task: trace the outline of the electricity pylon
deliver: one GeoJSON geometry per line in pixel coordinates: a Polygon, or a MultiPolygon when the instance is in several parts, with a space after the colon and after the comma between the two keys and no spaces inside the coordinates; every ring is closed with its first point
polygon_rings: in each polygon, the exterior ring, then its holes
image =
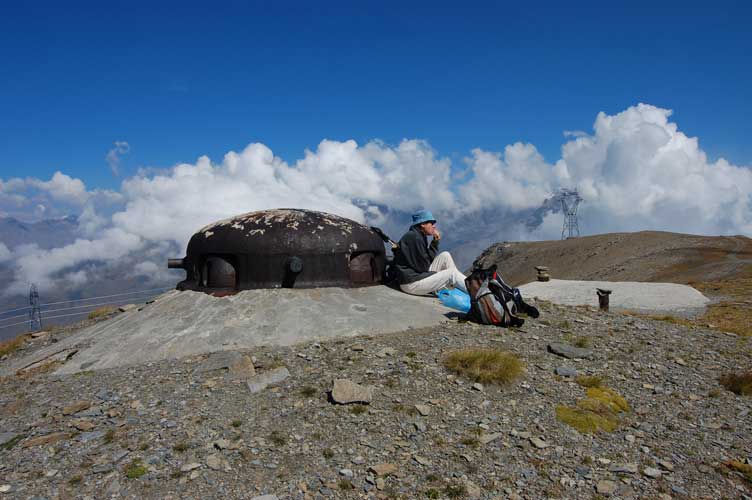
{"type": "Polygon", "coordinates": [[[39,302],[39,295],[35,284],[31,284],[30,288],[29,299],[30,306],[29,317],[29,330],[36,333],[42,329],[41,312],[39,302]]]}
{"type": "Polygon", "coordinates": [[[560,188],[560,197],[565,218],[562,231],[562,240],[574,237],[579,237],[580,235],[578,224],[577,212],[578,206],[582,199],[576,189],[572,189],[560,188]]]}

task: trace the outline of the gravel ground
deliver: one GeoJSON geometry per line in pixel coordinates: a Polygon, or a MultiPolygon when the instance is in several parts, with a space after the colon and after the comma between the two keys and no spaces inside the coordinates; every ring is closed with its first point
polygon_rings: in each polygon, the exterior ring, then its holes
{"type": "MultiPolygon", "coordinates": [[[[752,484],[724,465],[725,460],[752,461],[750,431],[752,399],[727,392],[717,381],[722,373],[750,369],[751,349],[747,338],[624,315],[541,303],[542,316],[510,331],[460,322],[372,337],[360,336],[281,347],[259,347],[232,355],[199,356],[53,378],[51,371],[20,374],[0,380],[0,498],[257,498],[445,498],[752,498],[752,484]],[[582,434],[556,419],[556,405],[573,405],[585,395],[573,377],[556,375],[555,370],[602,376],[608,386],[624,396],[631,407],[614,433],[582,434]],[[441,362],[448,352],[469,347],[495,348],[516,354],[527,366],[523,377],[505,386],[479,385],[447,371],[441,362]],[[354,399],[370,399],[370,404],[336,404],[330,392],[336,378],[356,383],[354,399]],[[586,347],[587,358],[567,359],[549,352],[548,345],[555,342],[586,347]],[[288,378],[252,393],[247,385],[285,366],[288,378]],[[252,357],[255,370],[243,363],[252,357]]],[[[54,340],[49,336],[13,356],[19,356],[54,340]]]]}

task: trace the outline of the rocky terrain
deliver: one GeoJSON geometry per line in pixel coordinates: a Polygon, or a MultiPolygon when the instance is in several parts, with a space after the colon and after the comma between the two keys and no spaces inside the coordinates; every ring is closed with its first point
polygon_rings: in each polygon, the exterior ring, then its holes
{"type": "Polygon", "coordinates": [[[476,259],[476,263],[483,266],[497,265],[507,281],[516,286],[536,280],[535,266],[548,266],[552,278],[586,280],[670,282],[685,284],[701,281],[752,278],[752,239],[741,236],[712,237],[653,231],[643,231],[632,233],[612,233],[562,240],[531,242],[506,242],[494,244],[488,248],[476,259]]]}
{"type": "MultiPolygon", "coordinates": [[[[752,498],[752,482],[725,464],[752,462],[752,398],[727,391],[717,380],[725,373],[749,370],[752,351],[748,337],[648,318],[540,303],[541,317],[517,329],[502,329],[455,321],[436,327],[378,336],[311,342],[290,347],[265,347],[54,377],[49,366],[0,380],[0,498],[262,498],[266,499],[367,498],[752,498]],[[585,396],[585,380],[576,375],[593,375],[627,400],[614,432],[581,433],[557,419],[557,407],[574,405],[585,396]],[[523,376],[506,384],[479,384],[443,366],[448,353],[473,347],[491,348],[515,354],[525,365],[523,376]]],[[[39,337],[1,362],[49,344],[68,334],[63,330],[39,337]]]]}

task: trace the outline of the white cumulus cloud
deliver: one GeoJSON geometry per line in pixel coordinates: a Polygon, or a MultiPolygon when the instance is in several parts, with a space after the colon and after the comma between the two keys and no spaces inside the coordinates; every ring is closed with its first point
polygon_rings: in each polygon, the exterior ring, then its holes
{"type": "Polygon", "coordinates": [[[120,175],[120,167],[121,157],[130,151],[130,146],[128,142],[124,141],[115,141],[113,147],[108,152],[105,159],[110,167],[112,173],[116,177],[120,175]]]}
{"type": "MultiPolygon", "coordinates": [[[[641,103],[615,115],[597,114],[592,133],[568,133],[559,158],[547,162],[533,144],[515,143],[494,151],[475,149],[468,153],[463,174],[423,140],[404,140],[393,147],[376,140],[360,145],[354,141],[323,140],[315,149],[289,165],[264,144],[252,143],[239,152],[232,151],[216,162],[206,156],[165,169],[143,170],[122,182],[120,191],[87,191],[83,182],[58,172],[48,181],[12,179],[0,182],[0,209],[10,212],[13,204],[23,204],[44,194],[53,214],[59,209],[55,202],[78,206],[80,238],[72,244],[50,250],[29,247],[0,250],[0,259],[13,260],[16,278],[10,290],[24,290],[30,281],[49,288],[66,279],[81,283],[92,281],[92,269],[81,275],[76,267],[92,262],[107,266],[130,257],[136,275],[166,280],[165,258],[180,256],[190,236],[203,225],[244,212],[279,207],[315,209],[334,213],[363,222],[393,225],[414,209],[427,207],[440,217],[445,232],[452,232],[452,221],[490,208],[507,214],[528,214],[561,187],[577,188],[584,199],[580,211],[580,228],[583,233],[651,229],[704,234],[752,234],[752,170],[722,160],[710,161],[695,138],[687,137],[670,119],[672,111],[641,103]]],[[[559,238],[562,214],[543,215],[543,223],[532,231],[523,221],[499,229],[498,239],[559,238]]]]}

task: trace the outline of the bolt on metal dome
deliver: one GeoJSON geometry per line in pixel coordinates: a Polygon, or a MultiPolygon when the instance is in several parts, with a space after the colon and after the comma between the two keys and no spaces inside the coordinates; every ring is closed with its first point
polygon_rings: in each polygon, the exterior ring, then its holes
{"type": "Polygon", "coordinates": [[[248,213],[208,225],[193,235],[188,244],[185,258],[168,260],[168,268],[184,268],[188,277],[177,285],[178,290],[194,290],[217,294],[225,294],[248,289],[271,288],[355,287],[381,284],[386,262],[383,240],[369,227],[336,215],[308,210],[290,209],[275,209],[248,213]]]}

